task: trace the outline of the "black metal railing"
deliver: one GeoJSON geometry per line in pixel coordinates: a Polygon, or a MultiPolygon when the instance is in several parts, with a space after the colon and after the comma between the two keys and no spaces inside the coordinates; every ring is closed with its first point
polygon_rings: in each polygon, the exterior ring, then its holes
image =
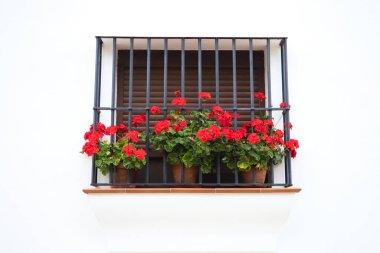
{"type": "MultiPolygon", "coordinates": [[[[215,182],[204,182],[202,173],[199,173],[199,182],[195,184],[175,183],[170,181],[167,166],[165,152],[162,158],[162,182],[151,182],[150,177],[151,170],[149,141],[150,113],[150,94],[151,46],[152,40],[163,40],[164,61],[163,78],[163,113],[165,119],[169,110],[173,109],[168,104],[168,54],[169,50],[168,45],[169,40],[180,40],[181,62],[181,79],[180,88],[182,96],[185,97],[185,58],[186,52],[185,45],[187,40],[197,40],[198,46],[198,92],[202,92],[202,40],[214,40],[215,60],[215,104],[220,105],[219,60],[219,40],[230,40],[232,48],[231,52],[232,62],[233,108],[224,108],[224,110],[233,112],[234,116],[233,127],[237,129],[237,113],[241,111],[250,112],[250,119],[254,118],[256,112],[266,112],[270,119],[274,110],[282,112],[284,128],[284,141],[288,141],[290,137],[289,125],[289,108],[272,107],[271,61],[271,41],[277,41],[281,52],[281,73],[282,101],[289,105],[287,57],[287,37],[281,37],[134,37],[112,36],[96,36],[96,53],[93,119],[94,127],[99,121],[101,111],[111,111],[111,125],[115,125],[115,111],[128,111],[128,126],[131,130],[133,111],[145,111],[146,117],[146,123],[145,128],[147,136],[146,143],[147,163],[143,170],[145,174],[142,182],[131,182],[129,175],[127,183],[113,183],[111,169],[109,183],[100,183],[98,179],[98,171],[95,165],[95,155],[92,161],[92,186],[108,186],[112,185],[119,186],[156,187],[184,187],[188,186],[211,187],[266,187],[279,186],[288,187],[292,186],[291,165],[290,155],[287,151],[284,160],[284,174],[285,182],[274,182],[274,172],[272,163],[270,164],[266,182],[262,184],[256,183],[239,183],[239,175],[237,166],[235,161],[233,182],[223,182],[221,175],[221,167],[220,156],[217,155],[215,166],[215,182]],[[133,96],[134,46],[135,39],[146,40],[147,61],[146,76],[146,107],[133,107],[132,100],[133,96]],[[249,67],[250,107],[238,107],[237,98],[236,55],[236,40],[246,40],[249,48],[249,67]],[[117,107],[115,102],[116,94],[117,43],[120,39],[129,41],[129,94],[128,107],[117,107]],[[254,57],[253,40],[266,41],[266,55],[265,68],[268,106],[260,107],[255,107],[254,88],[254,57]],[[104,39],[112,40],[112,90],[111,107],[104,107],[100,106],[101,90],[101,76],[103,44],[104,39]]],[[[202,109],[202,101],[198,97],[198,107],[186,107],[186,110],[194,111],[202,109]]],[[[184,167],[182,163],[181,182],[184,182],[184,167]]],[[[253,182],[255,182],[256,174],[254,169],[253,182]]],[[[111,144],[116,140],[112,137],[111,144]]]]}

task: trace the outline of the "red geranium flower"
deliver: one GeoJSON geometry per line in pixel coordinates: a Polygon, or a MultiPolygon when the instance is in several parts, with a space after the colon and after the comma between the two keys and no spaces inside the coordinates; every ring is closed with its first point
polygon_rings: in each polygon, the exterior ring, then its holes
{"type": "Polygon", "coordinates": [[[91,156],[96,153],[100,151],[99,150],[97,146],[97,143],[90,142],[86,142],[82,148],[82,152],[86,153],[89,156],[91,156]]]}
{"type": "Polygon", "coordinates": [[[246,134],[246,129],[244,128],[243,128],[233,131],[232,136],[231,136],[233,140],[237,142],[241,140],[246,134]],[[245,130],[242,130],[243,129],[245,130]]]}
{"type": "Polygon", "coordinates": [[[130,145],[126,145],[123,149],[123,151],[127,157],[129,157],[135,154],[136,150],[135,147],[134,147],[130,145]]]}
{"type": "Polygon", "coordinates": [[[171,103],[172,103],[172,105],[178,106],[182,106],[186,105],[186,100],[184,98],[180,97],[177,97],[173,99],[171,103]]]}
{"type": "Polygon", "coordinates": [[[100,122],[98,123],[97,123],[96,127],[96,131],[98,131],[104,133],[105,133],[106,128],[104,124],[100,122]]]}
{"type": "Polygon", "coordinates": [[[211,126],[208,130],[207,128],[205,129],[199,130],[196,134],[197,137],[203,142],[205,142],[215,140],[220,137],[220,128],[217,126],[211,126]]]}
{"type": "Polygon", "coordinates": [[[175,90],[175,94],[176,96],[180,96],[181,95],[181,91],[177,90],[176,92],[175,90]]]}
{"type": "Polygon", "coordinates": [[[284,145],[284,141],[281,136],[280,138],[279,136],[274,134],[274,135],[271,136],[272,140],[276,143],[282,146],[284,145]]]}
{"type": "Polygon", "coordinates": [[[299,145],[298,140],[292,139],[291,139],[285,143],[287,149],[291,151],[295,151],[294,150],[299,148],[299,145]]]}
{"type": "Polygon", "coordinates": [[[106,135],[110,135],[114,134],[118,131],[118,127],[116,126],[110,126],[106,128],[105,133],[106,135]]]}
{"type": "Polygon", "coordinates": [[[92,130],[89,131],[84,134],[84,140],[88,140],[92,133],[92,130]]]}
{"type": "Polygon", "coordinates": [[[251,127],[251,123],[250,122],[246,122],[241,126],[244,128],[250,128],[251,127]]]}
{"type": "Polygon", "coordinates": [[[268,127],[262,124],[260,125],[255,126],[255,131],[262,134],[267,134],[268,132],[268,127]]]}
{"type": "Polygon", "coordinates": [[[88,140],[89,142],[97,144],[98,140],[104,136],[105,135],[101,132],[95,132],[97,131],[93,132],[88,136],[88,140]]]}
{"type": "Polygon", "coordinates": [[[147,153],[146,152],[144,149],[141,148],[137,150],[134,152],[134,154],[138,159],[142,161],[143,160],[144,160],[147,153]]]}
{"type": "Polygon", "coordinates": [[[247,138],[247,139],[250,144],[254,144],[258,142],[260,142],[260,137],[255,133],[250,134],[247,138]]]}
{"type": "Polygon", "coordinates": [[[152,106],[150,109],[151,114],[160,114],[161,113],[159,107],[157,106],[152,106]]]}
{"type": "Polygon", "coordinates": [[[224,111],[222,112],[221,112],[216,115],[216,119],[222,127],[228,127],[231,123],[233,120],[234,115],[231,113],[229,113],[224,111]]]}
{"type": "Polygon", "coordinates": [[[121,123],[117,125],[118,128],[118,132],[123,133],[128,131],[128,127],[121,123]]]}
{"type": "Polygon", "coordinates": [[[212,140],[215,140],[219,138],[220,136],[220,127],[216,126],[210,126],[209,132],[211,132],[212,136],[212,140]]]}
{"type": "Polygon", "coordinates": [[[127,138],[131,141],[135,143],[139,142],[138,141],[139,132],[135,130],[131,130],[133,131],[128,132],[126,135],[127,138]]]}
{"type": "Polygon", "coordinates": [[[263,121],[259,119],[255,119],[251,121],[252,128],[253,127],[260,125],[263,125],[263,121]]]}
{"type": "Polygon", "coordinates": [[[280,108],[284,108],[289,107],[290,109],[291,106],[285,102],[281,102],[283,103],[280,103],[280,108]]]}
{"type": "Polygon", "coordinates": [[[265,121],[263,122],[266,126],[271,127],[275,126],[274,125],[273,121],[268,119],[267,120],[263,120],[265,121]]]}
{"type": "Polygon", "coordinates": [[[169,129],[170,125],[170,121],[168,120],[163,120],[158,122],[157,122],[154,127],[155,129],[156,134],[159,135],[162,131],[163,129],[166,133],[169,129]]]}
{"type": "Polygon", "coordinates": [[[142,115],[134,116],[132,118],[132,124],[135,128],[136,127],[141,124],[145,122],[146,122],[146,118],[145,114],[140,114],[142,115]]]}
{"type": "Polygon", "coordinates": [[[200,92],[198,96],[198,97],[203,99],[207,99],[211,98],[211,94],[208,92],[200,92]]]}
{"type": "Polygon", "coordinates": [[[206,142],[211,140],[212,138],[212,133],[210,133],[208,129],[201,129],[203,130],[198,130],[198,133],[197,131],[196,135],[202,142],[206,142]]]}
{"type": "Polygon", "coordinates": [[[179,120],[177,124],[172,126],[172,129],[176,131],[182,131],[184,127],[188,126],[187,125],[186,121],[179,120]]]}
{"type": "Polygon", "coordinates": [[[254,97],[261,100],[265,100],[267,98],[264,93],[260,92],[255,92],[254,95],[254,97]]]}
{"type": "Polygon", "coordinates": [[[225,137],[227,140],[233,139],[232,138],[233,130],[229,127],[223,127],[221,133],[222,131],[222,133],[225,137]]]}
{"type": "Polygon", "coordinates": [[[283,131],[279,129],[278,128],[275,132],[275,133],[278,137],[282,138],[284,135],[283,131]]]}
{"type": "Polygon", "coordinates": [[[296,150],[292,150],[291,153],[291,157],[294,158],[296,157],[297,153],[297,151],[296,150]]]}
{"type": "Polygon", "coordinates": [[[262,138],[263,140],[269,144],[273,143],[273,142],[272,138],[267,135],[264,135],[262,138]]]}

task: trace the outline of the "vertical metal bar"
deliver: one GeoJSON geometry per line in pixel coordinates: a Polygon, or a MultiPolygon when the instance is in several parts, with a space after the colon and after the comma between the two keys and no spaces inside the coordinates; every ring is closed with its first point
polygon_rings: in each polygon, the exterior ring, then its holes
{"type": "MultiPolygon", "coordinates": [[[[181,40],[181,91],[182,97],[185,97],[185,40],[183,37],[181,40]]],[[[184,178],[185,170],[184,165],[185,164],[181,163],[181,181],[182,185],[184,182],[184,178]]]]}
{"type": "Polygon", "coordinates": [[[132,37],[130,40],[130,55],[129,74],[129,98],[128,103],[129,101],[128,108],[129,112],[128,121],[128,129],[131,129],[132,125],[132,108],[133,90],[133,72],[134,54],[134,40],[132,37]]]}
{"type": "MultiPolygon", "coordinates": [[[[285,101],[285,92],[286,94],[285,87],[285,72],[284,67],[285,69],[284,58],[284,40],[281,40],[280,44],[281,54],[281,69],[282,97],[282,101],[285,101]]],[[[287,155],[286,155],[284,160],[285,169],[284,167],[285,180],[285,184],[289,183],[288,182],[288,166],[287,155]]],[[[287,139],[286,122],[286,120],[285,111],[282,111],[283,120],[284,132],[284,141],[288,140],[287,139]]]]}
{"type": "MultiPolygon", "coordinates": [[[[98,36],[96,39],[96,50],[95,71],[95,80],[94,95],[94,99],[93,120],[93,130],[95,130],[99,119],[98,116],[98,110],[94,108],[96,107],[100,104],[98,104],[98,100],[100,89],[100,81],[101,61],[101,56],[100,58],[101,50],[101,40],[98,36]]],[[[92,160],[92,166],[91,185],[94,185],[93,186],[97,184],[97,169],[95,165],[95,156],[97,155],[93,155],[92,160]]]]}
{"type": "MultiPolygon", "coordinates": [[[[130,55],[129,74],[129,91],[128,96],[129,94],[128,105],[128,127],[129,131],[131,130],[132,126],[132,116],[133,96],[133,83],[134,57],[134,40],[132,37],[130,40],[130,55]]],[[[131,179],[130,170],[127,170],[127,173],[128,177],[127,182],[128,184],[131,183],[131,179]]]]}
{"type": "Polygon", "coordinates": [[[185,96],[185,40],[183,37],[181,40],[181,93],[184,98],[185,96]]]}
{"type": "MultiPolygon", "coordinates": [[[[219,40],[217,37],[215,40],[215,73],[216,97],[216,105],[219,105],[220,101],[219,90],[220,89],[219,86],[219,40]]],[[[218,151],[216,160],[217,178],[217,184],[220,184],[221,180],[220,160],[220,155],[218,151]]]]}
{"type": "MultiPolygon", "coordinates": [[[[268,99],[268,106],[266,107],[272,108],[271,91],[271,73],[270,54],[270,43],[271,43],[270,39],[267,39],[266,44],[266,51],[267,49],[266,60],[267,79],[268,99]]],[[[274,177],[273,164],[271,160],[269,166],[269,170],[268,179],[269,183],[273,184],[274,177]]],[[[273,111],[269,110],[268,115],[270,120],[272,120],[272,112],[273,111]]],[[[272,131],[272,129],[269,130],[272,131]]]]}
{"type": "MultiPolygon", "coordinates": [[[[254,76],[254,70],[253,51],[253,43],[252,39],[249,39],[249,62],[250,66],[249,71],[250,69],[250,101],[251,105],[250,116],[251,122],[254,118],[254,76]]],[[[256,183],[256,169],[255,167],[251,169],[253,170],[252,177],[253,183],[256,183]]]]}
{"type": "MultiPolygon", "coordinates": [[[[287,58],[287,39],[284,39],[284,67],[285,93],[285,101],[289,106],[288,84],[288,77],[287,58]]],[[[291,160],[289,152],[288,152],[286,156],[286,164],[288,165],[286,169],[287,171],[287,186],[292,186],[292,182],[291,165],[291,160]]],[[[285,115],[286,129],[285,131],[287,132],[286,136],[286,140],[287,142],[290,138],[290,121],[289,110],[286,110],[285,115]]]]}
{"type": "MultiPolygon", "coordinates": [[[[167,114],[167,80],[168,72],[167,74],[168,68],[168,40],[166,37],[164,40],[164,117],[166,120],[167,114]]],[[[163,182],[166,183],[167,183],[167,163],[166,158],[167,160],[167,155],[165,151],[164,150],[163,157],[163,182]]]]}
{"type": "MultiPolygon", "coordinates": [[[[237,87],[236,68],[236,39],[232,39],[232,52],[233,72],[233,106],[234,120],[233,122],[234,126],[235,131],[237,127],[237,87]]],[[[239,178],[237,164],[236,160],[235,159],[234,166],[234,170],[235,184],[238,184],[239,182],[239,178]]]]}
{"type": "MultiPolygon", "coordinates": [[[[117,39],[115,38],[113,38],[113,52],[112,71],[112,85],[111,104],[111,108],[115,108],[115,104],[116,86],[116,73],[117,47],[117,39]]],[[[110,184],[113,184],[113,174],[115,167],[116,166],[111,165],[110,167],[109,176],[109,180],[110,184]]],[[[114,126],[115,124],[115,109],[111,109],[111,126],[114,126]]],[[[112,135],[110,139],[110,143],[113,144],[115,140],[115,135],[112,135]]]]}
{"type": "MultiPolygon", "coordinates": [[[[201,92],[202,92],[202,39],[200,38],[198,38],[198,94],[201,92]]],[[[201,110],[202,108],[202,102],[200,97],[198,96],[198,110],[201,110]]],[[[203,175],[201,171],[199,171],[199,184],[202,184],[203,179],[203,175]]]]}
{"type": "Polygon", "coordinates": [[[151,38],[147,38],[147,73],[146,80],[147,78],[146,85],[146,149],[147,157],[146,168],[145,181],[148,185],[149,182],[150,170],[150,158],[149,141],[149,137],[150,107],[150,75],[151,55],[151,38]]]}

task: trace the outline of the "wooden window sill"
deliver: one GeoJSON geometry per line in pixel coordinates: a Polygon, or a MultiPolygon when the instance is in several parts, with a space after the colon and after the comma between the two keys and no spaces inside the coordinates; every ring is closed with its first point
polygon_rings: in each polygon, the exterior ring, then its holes
{"type": "Polygon", "coordinates": [[[301,188],[292,187],[290,188],[122,188],[100,187],[93,188],[86,188],[82,191],[87,194],[100,194],[121,193],[297,193],[301,191],[301,188]]]}

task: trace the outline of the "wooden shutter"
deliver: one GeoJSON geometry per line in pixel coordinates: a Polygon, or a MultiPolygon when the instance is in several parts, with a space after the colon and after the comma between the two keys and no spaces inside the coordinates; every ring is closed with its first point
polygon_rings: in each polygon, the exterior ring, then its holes
{"type": "MultiPolygon", "coordinates": [[[[150,106],[156,105],[162,108],[164,99],[164,89],[163,85],[164,75],[164,52],[161,50],[151,50],[150,106]]],[[[146,108],[146,68],[147,50],[135,50],[134,55],[133,90],[132,107],[146,108]]],[[[224,108],[233,108],[232,51],[219,51],[219,61],[220,105],[224,108]]],[[[241,108],[250,108],[250,91],[249,82],[250,78],[249,65],[249,51],[236,51],[237,77],[237,106],[241,108]]],[[[198,51],[186,51],[185,58],[185,97],[188,103],[187,107],[197,107],[198,85],[198,51]]],[[[118,69],[117,102],[117,107],[128,107],[129,103],[129,60],[130,62],[129,50],[118,50],[118,69]]],[[[213,98],[204,103],[203,107],[210,108],[215,102],[215,51],[202,51],[202,91],[211,93],[213,98]]],[[[180,90],[181,82],[181,50],[168,51],[168,106],[174,97],[174,91],[180,90]]],[[[254,51],[254,88],[255,92],[259,91],[265,93],[264,62],[264,51],[254,51]]],[[[128,111],[118,111],[117,118],[118,123],[128,123],[128,111]]],[[[238,126],[241,126],[243,122],[250,120],[250,112],[238,112],[242,116],[238,121],[238,126]]],[[[150,122],[151,127],[158,121],[163,119],[163,115],[151,115],[150,122]]],[[[133,115],[138,115],[146,111],[133,111],[133,115]]],[[[259,106],[258,101],[255,99],[255,107],[259,106]]]]}

